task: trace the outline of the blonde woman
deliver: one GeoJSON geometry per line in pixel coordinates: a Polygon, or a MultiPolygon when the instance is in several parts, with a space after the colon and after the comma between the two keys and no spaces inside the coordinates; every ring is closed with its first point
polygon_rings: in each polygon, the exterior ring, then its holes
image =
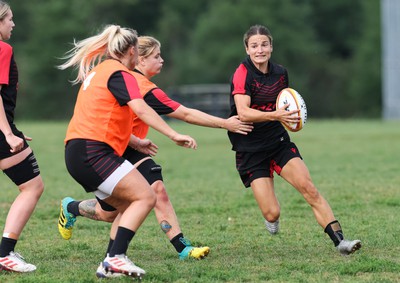
{"type": "MultiPolygon", "coordinates": [[[[228,119],[224,119],[210,115],[201,111],[187,107],[169,98],[166,93],[151,81],[154,76],[160,73],[164,62],[161,56],[161,43],[156,39],[149,36],[140,36],[138,46],[139,52],[138,63],[132,73],[138,81],[140,92],[146,102],[160,115],[164,115],[196,125],[214,128],[219,128],[245,135],[253,129],[251,123],[243,123],[236,117],[232,117],[228,119]]],[[[204,258],[210,251],[209,247],[194,247],[188,239],[183,236],[175,211],[166,191],[160,165],[156,164],[149,154],[143,153],[129,146],[124,153],[124,157],[136,164],[139,171],[146,179],[150,184],[157,196],[157,202],[155,208],[155,212],[157,220],[163,232],[165,233],[178,254],[180,259],[192,258],[199,259],[204,258]]],[[[74,201],[74,199],[68,197],[63,200],[65,209],[64,213],[70,219],[68,228],[58,226],[63,239],[69,239],[72,233],[72,229],[77,216],[83,216],[92,219],[104,221],[110,221],[114,219],[116,215],[115,211],[105,211],[95,199],[80,201],[74,201]]],[[[134,117],[133,134],[143,139],[146,137],[149,128],[140,118],[134,117]]]]}
{"type": "Polygon", "coordinates": [[[135,30],[114,25],[109,25],[99,34],[75,43],[75,47],[68,52],[66,57],[67,61],[58,68],[78,67],[78,76],[72,83],[82,83],[77,99],[73,116],[69,124],[66,136],[65,159],[67,168],[72,177],[88,192],[93,192],[103,208],[107,211],[111,206],[119,215],[114,221],[110,236],[114,241],[107,251],[107,255],[100,265],[96,274],[100,277],[109,277],[125,275],[141,278],[146,273],[143,269],[136,266],[126,255],[129,243],[148,214],[156,204],[156,196],[148,183],[133,164],[123,157],[123,153],[128,146],[154,149],[155,145],[148,141],[142,141],[131,134],[133,117],[137,116],[146,123],[181,146],[195,149],[197,145],[194,139],[188,136],[179,134],[169,127],[159,115],[143,101],[136,80],[130,72],[135,66],[138,57],[137,40],[137,34],[135,30]]]}
{"type": "Polygon", "coordinates": [[[36,270],[36,266],[32,264],[26,263],[22,256],[15,252],[14,249],[21,233],[33,212],[39,199],[43,193],[44,187],[39,168],[34,154],[27,143],[31,138],[26,137],[22,132],[18,130],[14,123],[14,117],[16,104],[18,84],[18,73],[17,66],[15,61],[12,47],[3,41],[5,41],[11,38],[11,33],[15,25],[13,21],[13,13],[8,3],[0,0],[0,90],[1,94],[0,99],[0,169],[17,185],[20,192],[10,207],[5,224],[0,245],[0,270],[19,272],[30,272],[36,270]]]}

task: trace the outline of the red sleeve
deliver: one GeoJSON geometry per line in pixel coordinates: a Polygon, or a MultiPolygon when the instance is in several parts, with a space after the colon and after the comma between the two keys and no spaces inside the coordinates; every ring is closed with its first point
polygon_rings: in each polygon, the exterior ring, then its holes
{"type": "Polygon", "coordinates": [[[181,104],[173,100],[162,90],[158,88],[152,90],[152,93],[159,102],[167,107],[168,107],[174,110],[175,111],[181,104]]]}
{"type": "Polygon", "coordinates": [[[108,88],[113,95],[121,106],[126,105],[130,101],[136,99],[143,99],[140,93],[137,81],[130,73],[123,71],[116,71],[110,78],[108,82],[108,88]]]}
{"type": "Polygon", "coordinates": [[[129,96],[132,99],[130,100],[137,99],[143,99],[143,98],[140,93],[139,87],[137,81],[132,74],[125,72],[121,72],[126,85],[129,96]]]}
{"type": "Polygon", "coordinates": [[[239,94],[245,94],[247,93],[246,89],[246,85],[247,69],[242,63],[237,69],[234,74],[233,76],[232,83],[233,86],[232,95],[239,94]]]}
{"type": "Polygon", "coordinates": [[[9,78],[10,66],[12,55],[12,47],[4,42],[0,41],[0,84],[8,85],[9,83],[9,78]]]}
{"type": "Polygon", "coordinates": [[[165,92],[158,88],[154,88],[145,95],[144,98],[145,102],[152,108],[160,115],[164,115],[169,114],[175,111],[181,104],[169,98],[165,92]]]}

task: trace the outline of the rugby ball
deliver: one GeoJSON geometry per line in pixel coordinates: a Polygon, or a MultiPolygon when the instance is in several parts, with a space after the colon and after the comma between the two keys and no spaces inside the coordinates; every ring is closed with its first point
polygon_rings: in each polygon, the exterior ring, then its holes
{"type": "Polygon", "coordinates": [[[279,94],[276,101],[276,108],[282,108],[286,104],[290,104],[286,109],[287,111],[300,110],[300,112],[292,115],[300,116],[301,120],[297,123],[292,123],[288,125],[282,123],[284,127],[288,130],[292,132],[297,132],[303,128],[307,120],[307,110],[305,102],[301,95],[295,90],[291,88],[284,88],[279,94]]]}

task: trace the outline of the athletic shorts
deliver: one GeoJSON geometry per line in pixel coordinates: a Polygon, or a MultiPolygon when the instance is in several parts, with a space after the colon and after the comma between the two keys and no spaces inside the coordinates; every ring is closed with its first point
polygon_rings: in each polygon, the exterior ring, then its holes
{"type": "Polygon", "coordinates": [[[108,197],[112,192],[116,184],[134,168],[133,165],[122,157],[117,155],[111,147],[105,143],[91,140],[77,139],[68,141],[66,145],[65,150],[65,160],[67,169],[71,176],[84,188],[86,192],[94,192],[101,199],[108,197]]]}
{"type": "MultiPolygon", "coordinates": [[[[10,152],[11,148],[8,144],[4,135],[0,130],[0,160],[13,156],[13,155],[17,153],[12,153],[10,152]]],[[[24,146],[22,150],[21,151],[27,148],[28,147],[28,143],[26,141],[24,136],[22,132],[17,129],[14,124],[11,124],[10,126],[13,133],[15,135],[23,139],[24,141],[24,146]]]]}
{"type": "Polygon", "coordinates": [[[129,146],[128,146],[124,153],[123,154],[123,158],[124,158],[130,162],[130,163],[135,164],[139,161],[145,158],[150,157],[151,157],[150,155],[142,153],[136,150],[129,146]]]}
{"type": "Polygon", "coordinates": [[[298,149],[294,143],[289,142],[281,144],[279,148],[273,152],[236,152],[236,166],[242,181],[245,187],[250,187],[251,182],[256,179],[266,177],[272,178],[275,171],[279,176],[282,169],[287,163],[290,159],[297,157],[302,158],[298,149]]]}
{"type": "Polygon", "coordinates": [[[130,147],[128,147],[125,151],[123,155],[124,158],[134,165],[135,164],[139,161],[145,158],[149,157],[151,158],[146,160],[136,167],[136,168],[143,176],[148,182],[150,185],[159,180],[163,181],[162,173],[162,169],[160,165],[156,164],[154,160],[151,157],[151,156],[140,152],[130,147]]]}

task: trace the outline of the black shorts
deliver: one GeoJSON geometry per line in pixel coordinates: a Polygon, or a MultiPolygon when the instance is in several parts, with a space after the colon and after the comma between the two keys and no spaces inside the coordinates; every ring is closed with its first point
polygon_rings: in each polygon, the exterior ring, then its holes
{"type": "Polygon", "coordinates": [[[281,144],[277,150],[273,152],[236,152],[236,166],[239,173],[242,181],[245,187],[250,187],[251,182],[256,179],[266,177],[273,178],[274,171],[279,175],[282,169],[287,163],[290,159],[297,157],[302,158],[298,149],[294,143],[289,142],[281,144]]]}
{"type": "MultiPolygon", "coordinates": [[[[12,153],[10,152],[11,148],[7,142],[5,137],[3,133],[0,130],[0,160],[13,156],[13,155],[17,153],[12,153]]],[[[24,136],[22,132],[17,129],[14,124],[11,124],[10,126],[12,131],[14,135],[19,137],[23,139],[24,141],[24,146],[22,150],[21,151],[27,148],[28,147],[28,143],[26,141],[24,136]]],[[[20,152],[19,150],[18,154],[20,152]]]]}
{"type": "Polygon", "coordinates": [[[105,143],[96,141],[79,139],[69,140],[66,145],[65,150],[65,160],[67,169],[71,176],[84,188],[86,192],[91,192],[96,191],[101,184],[126,160],[122,157],[117,155],[111,147],[105,143]]]}
{"type": "Polygon", "coordinates": [[[151,157],[151,156],[140,152],[128,146],[124,153],[123,152],[123,157],[127,160],[132,164],[134,165],[135,164],[139,161],[147,157],[151,157]]]}
{"type": "Polygon", "coordinates": [[[161,180],[159,181],[163,181],[162,173],[162,169],[160,165],[156,164],[154,160],[152,159],[151,158],[151,156],[140,152],[130,147],[128,147],[124,153],[123,156],[124,158],[134,165],[139,161],[145,158],[150,157],[150,158],[143,162],[135,168],[137,168],[137,169],[144,177],[148,182],[151,186],[155,181],[161,180]]]}

